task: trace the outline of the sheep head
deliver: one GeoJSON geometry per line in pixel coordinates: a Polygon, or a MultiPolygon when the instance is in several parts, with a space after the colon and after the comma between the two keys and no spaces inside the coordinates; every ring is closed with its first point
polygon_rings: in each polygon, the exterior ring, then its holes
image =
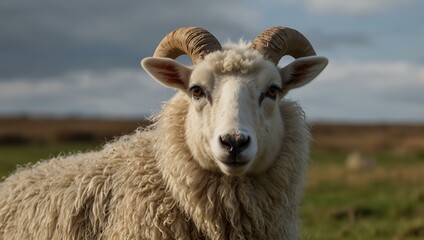
{"type": "Polygon", "coordinates": [[[185,138],[192,155],[201,167],[214,171],[219,171],[231,176],[238,176],[246,174],[260,174],[270,167],[280,151],[284,137],[284,123],[279,103],[289,90],[302,86],[314,79],[325,67],[328,62],[326,58],[317,56],[308,40],[294,29],[277,27],[268,29],[258,35],[250,46],[242,42],[238,45],[221,46],[217,39],[207,31],[197,27],[187,27],[178,29],[168,34],[159,45],[153,57],[142,59],[142,66],[154,79],[167,86],[181,90],[189,103],[185,129],[185,138]],[[192,58],[194,65],[190,67],[185,66],[174,60],[178,55],[186,54],[192,58]],[[297,59],[283,68],[276,66],[283,55],[290,55],[297,59]]]}

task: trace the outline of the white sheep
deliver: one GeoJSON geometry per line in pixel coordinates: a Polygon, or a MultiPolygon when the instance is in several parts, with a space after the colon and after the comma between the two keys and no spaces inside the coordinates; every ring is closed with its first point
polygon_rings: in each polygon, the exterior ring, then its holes
{"type": "Polygon", "coordinates": [[[261,33],[250,46],[244,43],[238,45],[230,44],[224,47],[208,32],[200,28],[188,27],[178,29],[168,34],[159,45],[153,57],[144,59],[141,64],[151,76],[163,84],[181,90],[165,104],[157,115],[153,126],[109,143],[100,151],[59,157],[20,169],[0,184],[0,239],[228,239],[298,239],[297,213],[309,151],[309,132],[301,109],[296,103],[282,99],[289,90],[306,84],[318,75],[328,63],[326,58],[317,56],[307,39],[296,30],[278,27],[271,28],[261,33]],[[173,60],[183,54],[189,55],[194,63],[194,67],[186,67],[173,60]],[[276,65],[283,55],[290,55],[297,59],[283,69],[276,65]]]}
{"type": "Polygon", "coordinates": [[[374,159],[371,158],[365,154],[359,151],[352,151],[347,157],[345,161],[345,165],[347,169],[347,170],[354,171],[365,171],[370,170],[374,168],[376,164],[374,159]]]}

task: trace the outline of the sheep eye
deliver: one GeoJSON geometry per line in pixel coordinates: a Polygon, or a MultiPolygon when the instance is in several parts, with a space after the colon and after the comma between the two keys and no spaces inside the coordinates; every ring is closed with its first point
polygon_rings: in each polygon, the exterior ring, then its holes
{"type": "Polygon", "coordinates": [[[195,99],[199,99],[205,96],[205,95],[201,87],[197,86],[192,86],[194,87],[190,88],[190,91],[192,95],[195,99]]]}
{"type": "Polygon", "coordinates": [[[277,96],[279,91],[281,91],[281,89],[277,86],[274,85],[270,87],[269,88],[266,93],[266,96],[272,99],[276,99],[277,96]]]}

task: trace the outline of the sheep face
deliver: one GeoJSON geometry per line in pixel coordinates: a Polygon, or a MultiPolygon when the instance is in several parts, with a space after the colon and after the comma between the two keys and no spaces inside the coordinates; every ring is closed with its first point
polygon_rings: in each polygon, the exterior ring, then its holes
{"type": "Polygon", "coordinates": [[[202,165],[208,168],[218,167],[221,171],[229,175],[238,175],[246,173],[258,173],[264,171],[271,163],[279,149],[279,145],[283,134],[282,121],[279,113],[278,102],[281,97],[279,93],[281,82],[276,68],[270,63],[266,61],[262,61],[255,64],[256,71],[243,73],[238,70],[227,72],[217,71],[216,66],[206,61],[194,69],[191,77],[188,95],[191,101],[186,128],[186,138],[191,150],[200,161],[204,161],[202,165]],[[199,148],[199,146],[207,146],[206,149],[199,148]]]}
{"type": "Polygon", "coordinates": [[[279,103],[286,93],[292,88],[301,86],[313,79],[326,66],[326,59],[321,57],[309,57],[297,60],[281,70],[273,63],[264,59],[256,50],[249,50],[243,47],[233,47],[212,53],[206,56],[204,60],[191,68],[182,65],[171,59],[161,58],[147,58],[143,60],[142,65],[151,76],[165,85],[179,89],[184,92],[184,96],[190,102],[185,127],[185,138],[192,154],[201,167],[233,176],[248,174],[260,174],[267,170],[280,152],[284,135],[283,119],[279,107],[279,103]]]}

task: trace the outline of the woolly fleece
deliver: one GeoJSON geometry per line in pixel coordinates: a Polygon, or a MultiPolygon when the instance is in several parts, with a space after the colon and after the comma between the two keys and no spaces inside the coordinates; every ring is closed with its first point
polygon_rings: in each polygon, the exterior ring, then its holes
{"type": "Polygon", "coordinates": [[[191,155],[184,138],[184,129],[189,101],[183,93],[177,93],[162,109],[156,117],[156,122],[151,128],[137,131],[108,144],[100,151],[58,157],[22,168],[0,183],[0,240],[25,239],[215,239],[297,239],[297,213],[308,155],[309,141],[309,131],[305,123],[302,110],[293,102],[284,100],[280,103],[285,133],[280,155],[264,174],[238,177],[230,177],[218,172],[207,171],[201,168],[191,155]]]}

